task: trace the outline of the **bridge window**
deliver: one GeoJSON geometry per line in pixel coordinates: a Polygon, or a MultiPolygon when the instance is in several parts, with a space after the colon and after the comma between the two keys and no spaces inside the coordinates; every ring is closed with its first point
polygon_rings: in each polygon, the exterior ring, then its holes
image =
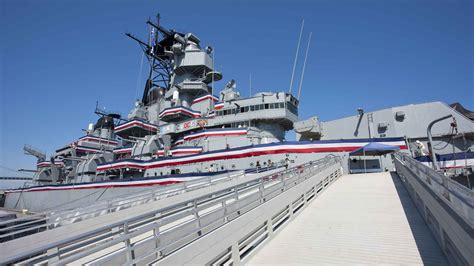
{"type": "Polygon", "coordinates": [[[292,113],[296,115],[298,115],[298,111],[295,105],[294,106],[291,102],[287,102],[287,109],[292,113]]]}
{"type": "MultiPolygon", "coordinates": [[[[251,112],[255,111],[273,109],[285,108],[285,103],[281,102],[277,103],[272,103],[262,104],[247,106],[243,106],[238,108],[216,111],[216,115],[219,116],[235,114],[248,112],[251,111],[251,112]]],[[[290,101],[287,102],[287,103],[289,111],[297,115],[297,109],[295,105],[290,101]]]]}

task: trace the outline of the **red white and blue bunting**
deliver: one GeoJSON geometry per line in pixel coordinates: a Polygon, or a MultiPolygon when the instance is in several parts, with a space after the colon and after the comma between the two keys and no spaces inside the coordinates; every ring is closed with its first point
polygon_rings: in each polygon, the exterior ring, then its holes
{"type": "Polygon", "coordinates": [[[126,147],[128,148],[124,148],[114,149],[113,152],[115,154],[128,154],[132,152],[133,148],[131,147],[126,147]]]}
{"type": "MultiPolygon", "coordinates": [[[[37,163],[37,167],[39,168],[48,167],[49,167],[53,164],[49,161],[45,161],[37,163]]],[[[55,160],[54,163],[55,166],[62,167],[64,166],[64,162],[61,160],[55,160]]]]}
{"type": "Polygon", "coordinates": [[[8,190],[4,193],[32,192],[53,191],[93,189],[113,188],[132,187],[139,187],[161,185],[166,185],[178,183],[186,182],[210,176],[217,175],[221,174],[228,171],[221,172],[207,173],[196,173],[160,176],[152,178],[132,179],[127,180],[111,181],[102,181],[89,183],[75,184],[60,185],[42,186],[33,187],[22,189],[18,189],[8,190]]]}
{"type": "MultiPolygon", "coordinates": [[[[437,154],[437,158],[438,164],[442,169],[463,168],[469,168],[474,166],[474,152],[461,152],[459,153],[455,153],[439,155],[437,154]]],[[[429,167],[432,167],[432,161],[430,156],[422,156],[420,157],[414,158],[429,167]]]]}
{"type": "Polygon", "coordinates": [[[223,128],[225,129],[216,129],[204,130],[188,135],[184,136],[184,140],[187,141],[205,137],[209,137],[228,136],[239,136],[246,135],[248,131],[247,129],[234,129],[236,128],[231,129],[227,129],[223,128]]]}
{"type": "Polygon", "coordinates": [[[180,106],[178,107],[167,108],[161,111],[159,115],[160,118],[163,118],[167,116],[174,115],[185,115],[189,117],[196,118],[201,117],[201,113],[197,111],[195,111],[185,107],[180,106]]]}
{"type": "Polygon", "coordinates": [[[342,140],[332,141],[334,140],[309,142],[287,142],[266,144],[229,149],[203,153],[195,155],[184,156],[179,158],[174,158],[156,159],[147,161],[129,160],[117,161],[100,165],[97,167],[97,171],[101,171],[122,168],[149,169],[170,166],[175,166],[194,163],[205,162],[217,160],[245,158],[248,157],[276,154],[295,153],[312,153],[335,152],[350,152],[368,144],[369,142],[374,141],[384,144],[397,146],[401,149],[406,149],[406,142],[401,138],[388,138],[386,139],[370,139],[342,140]]]}
{"type": "Polygon", "coordinates": [[[117,133],[121,132],[128,129],[136,127],[141,128],[145,130],[148,130],[153,132],[157,132],[158,128],[157,126],[152,124],[137,120],[132,120],[118,126],[113,130],[117,133]]]}
{"type": "Polygon", "coordinates": [[[195,104],[201,102],[205,100],[213,100],[215,102],[219,101],[217,100],[219,99],[215,96],[210,94],[206,95],[205,95],[197,98],[193,100],[192,104],[195,104]]]}
{"type": "MultiPolygon", "coordinates": [[[[172,156],[180,155],[185,155],[198,154],[202,152],[202,147],[180,147],[178,148],[174,148],[170,150],[172,156]]],[[[155,153],[160,156],[164,156],[165,155],[165,151],[162,149],[159,150],[155,153]]]]}
{"type": "Polygon", "coordinates": [[[102,138],[91,136],[85,136],[80,138],[75,142],[81,142],[79,141],[86,142],[92,142],[101,144],[118,145],[118,142],[114,140],[102,138]]]}

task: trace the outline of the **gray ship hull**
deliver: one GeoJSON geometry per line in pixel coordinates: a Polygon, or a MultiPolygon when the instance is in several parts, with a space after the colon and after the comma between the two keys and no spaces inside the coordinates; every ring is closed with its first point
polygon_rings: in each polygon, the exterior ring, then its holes
{"type": "MultiPolygon", "coordinates": [[[[79,207],[94,203],[98,201],[118,198],[122,196],[146,190],[156,186],[186,182],[200,178],[209,177],[236,171],[244,171],[258,167],[262,170],[277,166],[284,166],[293,167],[331,155],[339,155],[348,162],[348,153],[365,145],[370,142],[377,142],[395,145],[406,151],[406,142],[401,138],[385,139],[339,140],[332,141],[298,142],[284,142],[233,149],[169,159],[147,161],[125,160],[129,167],[140,167],[140,165],[148,165],[148,172],[151,168],[150,164],[155,162],[164,163],[174,162],[173,167],[179,169],[186,174],[148,178],[130,179],[124,180],[65,185],[40,186],[8,191],[6,198],[5,207],[15,209],[25,209],[36,212],[60,208],[61,209],[79,207]],[[194,172],[197,167],[201,168],[205,167],[209,170],[212,166],[206,166],[206,164],[217,166],[214,170],[203,172],[194,172]],[[209,157],[208,161],[189,163],[190,159],[196,161],[200,159],[209,157]],[[181,164],[176,164],[176,161],[181,161],[181,164]],[[223,166],[222,170],[218,166],[223,166]]],[[[380,164],[369,165],[370,168],[385,169],[390,170],[392,166],[392,161],[390,157],[382,157],[380,164]]],[[[343,170],[348,173],[349,163],[343,165],[343,170]]],[[[162,171],[166,167],[161,167],[157,170],[162,171]]]]}
{"type": "Polygon", "coordinates": [[[206,178],[215,178],[221,176],[226,176],[235,175],[237,171],[231,172],[226,171],[224,172],[208,173],[181,175],[169,176],[157,178],[120,180],[118,181],[97,182],[77,184],[42,186],[31,187],[22,189],[15,189],[6,191],[5,207],[11,209],[27,210],[31,212],[38,212],[77,208],[90,205],[99,201],[103,201],[117,199],[136,193],[147,191],[158,187],[206,178]]]}

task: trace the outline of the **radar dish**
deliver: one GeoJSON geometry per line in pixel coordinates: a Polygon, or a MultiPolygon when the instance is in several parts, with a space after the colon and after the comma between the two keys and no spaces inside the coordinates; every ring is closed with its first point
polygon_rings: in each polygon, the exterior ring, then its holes
{"type": "Polygon", "coordinates": [[[223,77],[222,73],[218,72],[217,72],[212,71],[207,73],[205,78],[204,78],[203,82],[207,84],[212,82],[213,81],[220,81],[223,77]]]}
{"type": "Polygon", "coordinates": [[[107,116],[111,117],[115,119],[120,119],[121,117],[121,115],[117,113],[109,113],[107,116]]]}

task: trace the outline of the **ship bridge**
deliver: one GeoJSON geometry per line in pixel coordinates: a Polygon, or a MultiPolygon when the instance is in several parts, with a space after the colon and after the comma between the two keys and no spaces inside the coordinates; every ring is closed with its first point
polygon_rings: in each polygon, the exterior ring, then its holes
{"type": "Polygon", "coordinates": [[[293,123],[298,120],[298,100],[290,94],[280,92],[278,93],[260,93],[252,97],[241,99],[234,101],[227,101],[223,103],[222,107],[217,108],[215,118],[210,122],[212,126],[227,125],[239,125],[252,126],[261,121],[275,125],[276,123],[286,130],[291,130],[293,127],[293,123]]]}
{"type": "Polygon", "coordinates": [[[474,265],[473,225],[474,221],[474,201],[473,192],[402,153],[397,153],[395,158],[396,172],[390,172],[350,175],[344,174],[339,157],[329,157],[290,169],[267,169],[263,172],[245,173],[199,180],[173,185],[79,209],[39,214],[0,224],[0,264],[19,263],[31,264],[36,263],[67,264],[168,264],[173,265],[196,264],[222,265],[307,263],[347,263],[447,264],[474,265]]]}

